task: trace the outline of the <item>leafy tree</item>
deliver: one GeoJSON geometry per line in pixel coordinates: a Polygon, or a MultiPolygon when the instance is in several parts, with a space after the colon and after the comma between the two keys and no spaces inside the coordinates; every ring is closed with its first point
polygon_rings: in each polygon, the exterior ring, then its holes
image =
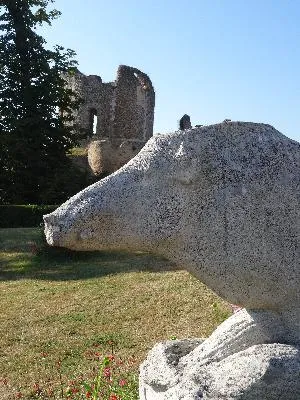
{"type": "Polygon", "coordinates": [[[45,40],[36,31],[37,26],[46,23],[51,25],[51,21],[61,14],[56,10],[48,11],[48,6],[55,0],[0,0],[0,172],[0,203],[50,203],[63,201],[82,186],[84,178],[76,173],[67,155],[68,151],[79,143],[80,136],[72,125],[72,111],[78,107],[80,101],[73,92],[65,87],[62,74],[74,72],[76,61],[72,58],[76,55],[72,50],[57,46],[51,50],[45,48],[45,40]],[[46,198],[48,193],[52,193],[52,198],[46,198]],[[53,188],[58,190],[53,195],[53,188]],[[72,187],[70,187],[70,174],[71,178],[72,187]]]}

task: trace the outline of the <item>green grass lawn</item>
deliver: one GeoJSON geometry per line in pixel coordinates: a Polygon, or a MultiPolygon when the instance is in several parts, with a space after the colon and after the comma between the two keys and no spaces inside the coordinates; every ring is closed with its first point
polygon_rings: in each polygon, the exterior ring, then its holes
{"type": "Polygon", "coordinates": [[[0,229],[0,399],[15,399],[19,391],[24,398],[67,398],[66,389],[70,380],[91,376],[98,356],[114,352],[124,361],[123,370],[137,375],[139,363],[143,360],[149,350],[156,342],[176,337],[205,337],[230,314],[230,307],[205,286],[185,271],[177,270],[168,261],[143,253],[129,254],[125,253],[101,252],[86,253],[47,248],[40,230],[36,228],[0,229]],[[53,387],[59,397],[37,396],[36,387],[53,387]]]}

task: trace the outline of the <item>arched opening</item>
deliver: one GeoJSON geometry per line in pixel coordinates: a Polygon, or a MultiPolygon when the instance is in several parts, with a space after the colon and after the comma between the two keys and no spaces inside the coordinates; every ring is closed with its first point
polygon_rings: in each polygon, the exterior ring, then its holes
{"type": "Polygon", "coordinates": [[[93,108],[94,109],[90,109],[90,119],[89,130],[93,136],[94,135],[97,133],[97,110],[93,108]]]}

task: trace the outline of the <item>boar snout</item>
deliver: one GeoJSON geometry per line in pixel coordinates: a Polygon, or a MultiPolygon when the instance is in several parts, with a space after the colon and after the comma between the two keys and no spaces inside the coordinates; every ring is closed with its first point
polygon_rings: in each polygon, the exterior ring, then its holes
{"type": "Polygon", "coordinates": [[[55,215],[51,214],[47,214],[43,216],[43,218],[45,225],[55,225],[56,221],[57,223],[57,217],[56,219],[55,215]]]}

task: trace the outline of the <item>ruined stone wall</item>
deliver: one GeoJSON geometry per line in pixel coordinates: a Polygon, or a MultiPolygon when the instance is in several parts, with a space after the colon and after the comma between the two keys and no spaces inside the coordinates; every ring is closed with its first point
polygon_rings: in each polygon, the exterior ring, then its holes
{"type": "Polygon", "coordinates": [[[67,85],[79,94],[82,99],[83,103],[75,115],[75,125],[88,131],[89,139],[82,144],[91,146],[89,154],[89,163],[95,174],[114,171],[127,162],[140,150],[153,133],[155,94],[151,81],[147,75],[135,68],[122,65],[118,69],[116,82],[103,83],[101,77],[94,75],[86,76],[79,71],[70,76],[66,77],[67,85]],[[95,134],[93,134],[93,125],[94,115],[97,115],[97,125],[95,134]]]}
{"type": "Polygon", "coordinates": [[[115,97],[116,99],[115,110],[114,131],[116,136],[131,139],[147,140],[152,136],[153,132],[154,109],[155,103],[155,93],[151,81],[148,76],[135,68],[121,65],[118,70],[116,85],[116,92],[115,97]]]}
{"type": "Polygon", "coordinates": [[[78,93],[83,100],[83,102],[75,115],[75,122],[77,126],[88,131],[89,136],[93,137],[93,119],[94,115],[97,115],[97,128],[96,135],[99,137],[108,137],[112,127],[111,121],[112,117],[112,105],[115,88],[115,83],[103,83],[100,77],[95,75],[86,76],[79,71],[67,78],[68,86],[78,93]]]}

